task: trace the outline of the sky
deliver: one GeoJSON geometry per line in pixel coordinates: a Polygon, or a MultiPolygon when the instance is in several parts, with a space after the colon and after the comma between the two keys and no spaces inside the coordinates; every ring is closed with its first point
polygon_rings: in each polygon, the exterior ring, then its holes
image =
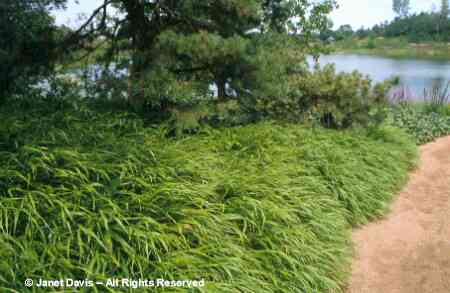
{"type": "MultiPolygon", "coordinates": [[[[337,0],[339,8],[331,13],[331,18],[336,29],[339,25],[350,24],[355,30],[363,26],[367,28],[386,21],[390,21],[394,19],[395,15],[392,10],[392,0],[337,0]]],[[[441,0],[410,0],[411,6],[411,12],[431,11],[433,9],[439,9],[441,0]]]]}
{"type": "MultiPolygon", "coordinates": [[[[371,27],[382,22],[392,20],[395,16],[392,10],[392,0],[337,0],[340,7],[331,14],[335,29],[344,24],[350,24],[355,30],[362,26],[367,27],[371,27]]],[[[68,10],[64,11],[58,11],[56,18],[58,24],[64,24],[72,26],[76,26],[80,22],[77,17],[81,13],[90,14],[96,8],[102,4],[103,0],[78,0],[79,4],[75,4],[75,0],[69,0],[68,10]]],[[[411,0],[411,6],[412,12],[429,11],[439,8],[440,0],[411,0]]]]}
{"type": "Polygon", "coordinates": [[[80,23],[79,15],[84,14],[89,16],[95,9],[102,5],[103,0],[77,0],[79,1],[72,0],[68,0],[68,8],[64,11],[58,11],[54,12],[56,19],[56,23],[59,25],[65,24],[63,25],[75,26],[80,23]]]}

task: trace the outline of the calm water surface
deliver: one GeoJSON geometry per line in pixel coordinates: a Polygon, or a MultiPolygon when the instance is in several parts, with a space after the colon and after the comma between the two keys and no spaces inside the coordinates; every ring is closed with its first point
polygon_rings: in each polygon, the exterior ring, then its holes
{"type": "Polygon", "coordinates": [[[442,84],[450,81],[450,61],[419,60],[417,59],[394,59],[383,57],[367,55],[340,54],[334,55],[325,55],[320,57],[319,62],[322,65],[331,63],[335,64],[337,71],[342,72],[350,72],[357,70],[365,75],[369,75],[371,79],[378,82],[394,76],[399,76],[401,80],[400,88],[405,88],[408,94],[417,100],[422,99],[423,97],[424,88],[431,88],[435,82],[439,80],[442,84]]]}

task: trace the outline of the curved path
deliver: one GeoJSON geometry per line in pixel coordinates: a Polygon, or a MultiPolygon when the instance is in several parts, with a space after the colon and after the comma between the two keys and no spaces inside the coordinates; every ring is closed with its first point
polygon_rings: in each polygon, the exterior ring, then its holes
{"type": "Polygon", "coordinates": [[[355,244],[355,258],[348,293],[450,293],[450,137],[446,137],[421,147],[421,166],[411,175],[410,180],[393,205],[391,213],[385,218],[356,230],[353,234],[353,240],[355,244]]]}

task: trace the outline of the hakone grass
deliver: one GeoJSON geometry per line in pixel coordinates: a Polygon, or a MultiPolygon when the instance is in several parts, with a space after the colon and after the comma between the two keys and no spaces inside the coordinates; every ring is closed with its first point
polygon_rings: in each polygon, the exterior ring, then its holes
{"type": "MultiPolygon", "coordinates": [[[[23,111],[1,110],[0,141],[0,289],[24,292],[23,282],[26,278],[59,279],[67,278],[101,280],[124,277],[151,279],[163,278],[171,280],[205,279],[206,286],[188,292],[341,292],[350,268],[351,254],[350,232],[352,226],[363,224],[385,213],[395,192],[405,181],[408,172],[415,164],[417,151],[413,140],[398,129],[387,127],[365,130],[336,131],[272,122],[266,122],[240,127],[216,129],[204,128],[198,134],[181,138],[168,138],[163,127],[145,127],[141,119],[130,114],[100,113],[82,107],[78,110],[52,112],[45,109],[23,111]]],[[[98,292],[128,292],[126,288],[95,287],[83,290],[98,292]]],[[[154,292],[186,292],[186,288],[156,288],[154,292]]],[[[35,288],[29,291],[46,292],[50,290],[35,288]]]]}

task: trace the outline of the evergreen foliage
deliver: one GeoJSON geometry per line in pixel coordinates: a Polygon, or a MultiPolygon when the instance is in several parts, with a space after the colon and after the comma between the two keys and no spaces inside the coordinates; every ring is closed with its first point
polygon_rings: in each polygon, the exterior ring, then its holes
{"type": "Polygon", "coordinates": [[[65,1],[59,0],[38,0],[34,1],[24,0],[2,0],[0,3],[0,101],[9,94],[20,91],[25,93],[28,86],[39,77],[48,73],[51,69],[54,58],[54,50],[58,35],[58,30],[54,24],[54,20],[49,13],[50,9],[62,7],[65,1]]]}
{"type": "MultiPolygon", "coordinates": [[[[262,54],[274,61],[281,62],[285,53],[269,49],[273,42],[263,41],[273,36],[278,40],[284,38],[284,42],[297,41],[296,51],[305,53],[315,51],[311,47],[312,34],[322,30],[327,23],[327,15],[335,6],[335,1],[257,0],[235,1],[214,0],[202,1],[165,1],[111,0],[104,3],[78,31],[66,39],[67,49],[83,40],[80,36],[101,34],[109,41],[104,60],[111,62],[118,56],[127,56],[127,67],[129,67],[129,99],[134,105],[154,107],[164,111],[171,108],[180,100],[186,101],[200,96],[213,98],[221,102],[231,99],[255,97],[262,87],[270,88],[270,84],[264,85],[254,82],[258,79],[265,79],[271,68],[253,61],[262,54]],[[108,16],[106,7],[113,6],[121,12],[117,17],[108,16]],[[215,91],[211,91],[211,85],[215,85],[215,91]]],[[[272,78],[272,85],[282,84],[288,72],[285,70],[272,78]]],[[[295,63],[305,63],[303,56],[299,55],[295,63]]],[[[273,66],[288,67],[293,64],[273,64],[273,66]]]]}
{"type": "Polygon", "coordinates": [[[293,76],[289,79],[290,92],[282,94],[277,98],[271,98],[259,99],[255,110],[273,118],[294,121],[305,121],[312,118],[321,121],[322,125],[331,128],[348,128],[354,126],[365,126],[381,123],[384,119],[383,108],[386,104],[387,93],[397,80],[393,79],[373,85],[370,79],[357,72],[349,73],[337,73],[333,65],[328,65],[322,68],[317,65],[313,71],[306,70],[301,74],[293,76]]]}

